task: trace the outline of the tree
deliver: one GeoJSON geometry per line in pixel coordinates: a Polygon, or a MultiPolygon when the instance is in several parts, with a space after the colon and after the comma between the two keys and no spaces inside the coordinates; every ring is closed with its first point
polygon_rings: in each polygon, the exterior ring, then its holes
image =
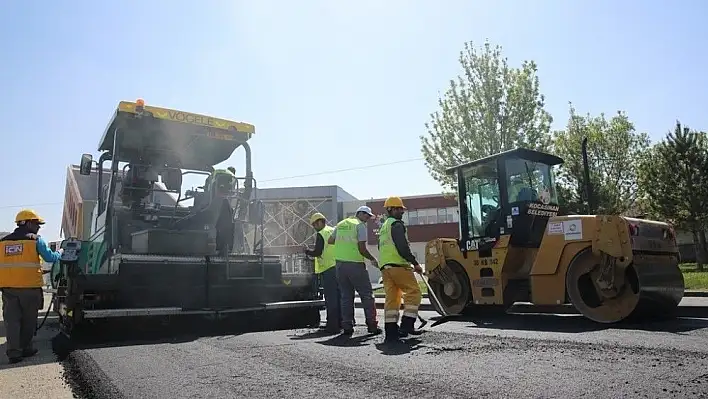
{"type": "Polygon", "coordinates": [[[640,183],[649,211],[654,218],[666,220],[679,229],[691,231],[697,251],[697,261],[699,270],[703,270],[703,265],[708,262],[706,236],[705,230],[708,226],[708,140],[705,132],[693,131],[677,122],[673,133],[669,133],[663,141],[655,145],[651,152],[651,156],[640,165],[640,183]]]}
{"type": "Polygon", "coordinates": [[[429,135],[420,137],[422,145],[422,153],[431,176],[445,187],[452,188],[456,186],[455,178],[445,175],[445,168],[518,147],[546,150],[550,147],[550,126],[553,118],[544,109],[544,97],[539,91],[539,80],[536,75],[537,67],[534,61],[524,61],[520,68],[509,68],[506,58],[501,58],[501,46],[493,47],[486,41],[480,54],[469,41],[460,53],[459,59],[463,72],[456,80],[450,80],[449,87],[442,98],[438,100],[439,110],[430,115],[431,121],[425,125],[429,135]]]}
{"type": "Polygon", "coordinates": [[[558,174],[559,193],[565,209],[571,212],[580,213],[587,212],[587,200],[585,190],[585,180],[581,149],[583,137],[588,137],[587,151],[590,176],[597,213],[614,214],[623,214],[632,213],[636,206],[639,193],[637,176],[639,161],[645,157],[650,146],[650,141],[647,133],[638,133],[626,114],[619,111],[609,120],[602,114],[596,117],[578,115],[571,103],[569,120],[565,130],[553,132],[554,153],[564,159],[564,164],[559,167],[558,174]]]}

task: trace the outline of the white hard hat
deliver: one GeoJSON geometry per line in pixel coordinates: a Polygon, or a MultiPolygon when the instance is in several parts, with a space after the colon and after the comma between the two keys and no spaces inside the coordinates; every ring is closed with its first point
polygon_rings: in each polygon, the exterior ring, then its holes
{"type": "Polygon", "coordinates": [[[357,209],[356,213],[360,212],[364,212],[370,215],[370,216],[374,216],[370,207],[366,206],[361,206],[357,209]]]}

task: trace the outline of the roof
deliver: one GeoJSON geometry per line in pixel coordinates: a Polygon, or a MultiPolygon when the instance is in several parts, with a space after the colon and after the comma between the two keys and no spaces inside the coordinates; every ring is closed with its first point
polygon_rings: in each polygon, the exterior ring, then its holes
{"type": "Polygon", "coordinates": [[[561,157],[546,153],[525,148],[516,148],[479,159],[451,167],[446,169],[446,174],[450,175],[460,168],[466,167],[470,167],[489,162],[500,158],[509,159],[518,158],[546,164],[551,166],[561,164],[565,161],[561,157]]]}
{"type": "Polygon", "coordinates": [[[208,116],[152,106],[139,106],[133,102],[121,101],[114,113],[99,142],[98,151],[114,151],[114,145],[118,148],[117,159],[122,162],[130,162],[146,157],[159,157],[160,161],[186,169],[207,171],[213,166],[228,159],[236,149],[247,142],[255,132],[255,127],[250,124],[222,119],[208,116]],[[113,140],[117,130],[117,140],[113,140]]]}

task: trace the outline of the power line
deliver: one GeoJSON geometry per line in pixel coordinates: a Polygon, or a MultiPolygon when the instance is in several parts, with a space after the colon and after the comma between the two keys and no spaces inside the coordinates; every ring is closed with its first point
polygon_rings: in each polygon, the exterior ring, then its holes
{"type": "Polygon", "coordinates": [[[339,173],[349,171],[360,170],[378,167],[404,163],[415,161],[423,160],[423,158],[413,158],[411,159],[403,160],[365,166],[334,170],[294,176],[285,177],[273,179],[262,180],[259,182],[266,182],[283,180],[296,178],[305,177],[317,176],[326,174],[339,173]]]}
{"type": "Polygon", "coordinates": [[[62,202],[50,202],[48,203],[40,203],[28,204],[12,205],[0,206],[0,209],[12,208],[31,207],[39,206],[52,205],[59,205],[64,203],[62,202]]]}
{"type": "MultiPolygon", "coordinates": [[[[262,180],[259,182],[268,182],[292,179],[296,178],[318,176],[328,174],[340,173],[350,171],[360,170],[405,163],[423,160],[423,158],[414,158],[403,160],[389,162],[364,166],[320,172],[308,174],[290,176],[272,179],[262,180]]],[[[31,204],[8,205],[0,206],[0,209],[30,207],[53,205],[61,205],[65,202],[60,202],[37,203],[31,204]]]]}

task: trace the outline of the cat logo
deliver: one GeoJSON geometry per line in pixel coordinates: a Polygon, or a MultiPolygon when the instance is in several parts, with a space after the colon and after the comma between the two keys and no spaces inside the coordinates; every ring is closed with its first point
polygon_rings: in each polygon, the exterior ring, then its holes
{"type": "Polygon", "coordinates": [[[282,280],[283,283],[288,286],[291,284],[291,280],[282,280]]]}

